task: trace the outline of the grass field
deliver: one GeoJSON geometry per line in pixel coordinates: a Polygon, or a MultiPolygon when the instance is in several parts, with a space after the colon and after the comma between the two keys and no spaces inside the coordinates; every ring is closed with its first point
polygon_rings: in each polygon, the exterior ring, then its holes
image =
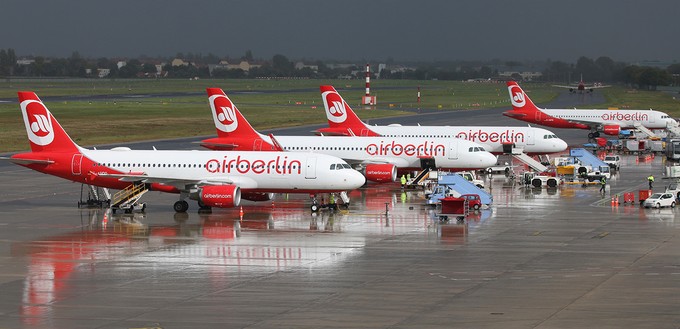
{"type": "MultiPolygon", "coordinates": [[[[358,104],[364,92],[364,82],[359,80],[148,80],[29,79],[0,82],[0,98],[16,99],[17,90],[31,90],[37,93],[75,141],[84,146],[119,142],[193,136],[214,135],[214,129],[205,91],[206,87],[222,87],[256,129],[326,123],[318,86],[324,84],[334,85],[362,119],[409,114],[410,110],[418,108],[448,110],[501,107],[509,108],[508,92],[504,84],[437,81],[374,80],[372,94],[376,95],[379,105],[373,109],[364,109],[358,104]],[[119,95],[115,99],[51,101],[49,96],[93,96],[97,95],[119,95]],[[161,96],[149,98],[130,98],[129,95],[152,94],[161,96]],[[421,86],[421,103],[416,102],[417,86],[421,86]],[[162,96],[173,93],[193,93],[176,97],[162,96]]],[[[659,92],[630,92],[622,88],[614,87],[601,90],[609,101],[597,107],[642,108],[653,107],[678,117],[677,102],[670,95],[659,92]]],[[[29,147],[17,103],[0,103],[0,152],[23,150],[29,147]]],[[[558,94],[558,90],[544,84],[525,84],[525,88],[536,103],[548,102],[558,94]]]]}

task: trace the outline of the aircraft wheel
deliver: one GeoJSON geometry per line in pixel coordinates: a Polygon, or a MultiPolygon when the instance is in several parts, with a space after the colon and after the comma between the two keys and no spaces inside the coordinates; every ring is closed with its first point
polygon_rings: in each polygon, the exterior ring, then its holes
{"type": "Polygon", "coordinates": [[[173,207],[175,211],[181,213],[181,212],[185,212],[187,211],[189,206],[187,202],[183,200],[181,200],[174,203],[173,207]]]}
{"type": "Polygon", "coordinates": [[[312,204],[311,207],[311,211],[313,212],[317,212],[319,210],[319,206],[316,204],[312,204]]]}

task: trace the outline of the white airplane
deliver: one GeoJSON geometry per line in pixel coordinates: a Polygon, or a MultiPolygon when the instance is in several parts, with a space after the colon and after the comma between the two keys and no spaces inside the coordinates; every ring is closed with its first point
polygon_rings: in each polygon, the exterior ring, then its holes
{"type": "Polygon", "coordinates": [[[436,137],[428,138],[374,137],[303,136],[266,136],[256,131],[222,90],[218,88],[208,88],[209,101],[217,133],[217,138],[202,140],[202,146],[213,149],[254,150],[273,150],[320,153],[340,157],[350,163],[364,168],[367,180],[378,182],[392,181],[396,180],[397,168],[403,172],[407,170],[419,170],[427,167],[451,170],[480,169],[495,165],[496,159],[491,153],[485,151],[481,145],[461,139],[436,137]]]}
{"type": "Polygon", "coordinates": [[[329,127],[317,130],[318,134],[339,135],[405,137],[443,137],[447,138],[454,137],[463,139],[481,144],[486,151],[496,154],[510,153],[512,148],[518,148],[531,155],[537,155],[561,152],[567,149],[567,143],[548,130],[540,128],[529,127],[475,126],[403,126],[396,124],[385,126],[370,126],[361,121],[349,105],[332,86],[320,86],[329,127]]]}
{"type": "Polygon", "coordinates": [[[570,93],[574,93],[581,92],[579,93],[587,92],[591,93],[596,89],[610,87],[610,85],[604,85],[600,83],[587,84],[583,81],[583,77],[581,74],[581,80],[577,83],[579,84],[571,85],[553,85],[553,87],[564,88],[569,89],[570,93]]]}
{"type": "Polygon", "coordinates": [[[173,205],[176,212],[185,212],[188,208],[187,198],[198,201],[199,206],[228,208],[238,206],[241,198],[256,201],[269,199],[272,193],[315,193],[338,192],[360,188],[365,182],[365,178],[339,158],[322,154],[267,152],[189,151],[131,150],[122,146],[109,150],[89,150],[76,145],[34,92],[18,92],[19,100],[32,152],[14,154],[9,160],[30,169],[76,182],[114,189],[124,189],[135,183],[143,183],[147,189],[179,194],[181,199],[173,205]]]}
{"type": "Polygon", "coordinates": [[[618,135],[622,129],[633,129],[638,124],[649,129],[666,129],[670,122],[675,124],[675,120],[665,113],[653,110],[618,110],[588,109],[541,109],[536,106],[517,83],[509,80],[507,84],[513,109],[502,113],[506,116],[530,123],[534,123],[557,128],[574,128],[591,130],[587,137],[591,138],[598,137],[600,132],[610,135],[618,135]]]}

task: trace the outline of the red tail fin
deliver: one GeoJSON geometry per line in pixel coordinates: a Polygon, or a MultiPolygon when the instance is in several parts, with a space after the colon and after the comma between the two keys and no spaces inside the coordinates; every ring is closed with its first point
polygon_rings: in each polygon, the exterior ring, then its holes
{"type": "Polygon", "coordinates": [[[518,84],[514,81],[509,81],[505,84],[507,84],[511,102],[513,107],[513,111],[527,113],[532,113],[539,110],[538,108],[530,99],[518,84]]]}
{"type": "Polygon", "coordinates": [[[359,118],[339,94],[333,86],[327,85],[323,86],[320,86],[320,89],[330,129],[327,131],[337,134],[351,135],[350,130],[355,134],[365,136],[378,136],[380,135],[374,132],[363,122],[359,118]]]}
{"type": "Polygon", "coordinates": [[[209,101],[217,133],[217,139],[211,139],[202,141],[211,144],[229,144],[233,149],[246,150],[250,150],[254,149],[256,144],[259,151],[263,144],[269,145],[273,150],[274,146],[267,142],[262,135],[254,129],[224,92],[221,88],[206,88],[209,97],[209,101]],[[263,142],[253,143],[257,140],[263,142]]]}
{"type": "Polygon", "coordinates": [[[18,96],[27,133],[32,152],[78,152],[78,147],[67,134],[51,113],[35,93],[24,91],[19,91],[18,96]]]}

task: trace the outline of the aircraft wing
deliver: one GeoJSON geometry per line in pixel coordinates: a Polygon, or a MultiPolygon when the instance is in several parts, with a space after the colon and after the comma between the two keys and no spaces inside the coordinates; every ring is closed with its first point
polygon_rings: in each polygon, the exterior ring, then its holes
{"type": "Polygon", "coordinates": [[[151,176],[144,174],[107,174],[103,173],[98,175],[102,177],[108,177],[117,178],[122,181],[127,181],[131,182],[136,181],[141,181],[145,183],[156,183],[173,186],[179,189],[186,189],[190,187],[195,187],[207,185],[228,185],[233,184],[239,186],[240,188],[253,189],[258,187],[256,181],[251,178],[243,176],[221,176],[195,179],[191,179],[179,177],[165,177],[151,176]]]}
{"type": "Polygon", "coordinates": [[[561,85],[551,85],[554,87],[562,88],[573,89],[579,87],[577,86],[561,85]]]}

